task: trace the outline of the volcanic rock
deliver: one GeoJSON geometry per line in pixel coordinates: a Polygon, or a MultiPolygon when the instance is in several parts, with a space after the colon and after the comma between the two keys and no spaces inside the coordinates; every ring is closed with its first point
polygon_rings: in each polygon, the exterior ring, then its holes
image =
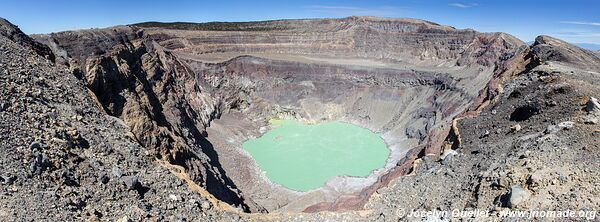
{"type": "Polygon", "coordinates": [[[0,212],[10,220],[59,220],[85,219],[114,220],[124,217],[152,220],[259,221],[345,221],[402,220],[397,210],[446,209],[476,208],[491,211],[497,207],[497,197],[507,194],[505,188],[511,186],[507,205],[551,209],[594,209],[600,200],[594,191],[599,165],[593,125],[568,122],[581,117],[581,98],[600,93],[597,85],[600,60],[595,54],[549,36],[539,36],[531,47],[505,33],[480,33],[473,30],[462,30],[421,20],[366,17],[350,17],[337,19],[284,20],[240,23],[147,23],[98,29],[69,31],[29,37],[3,19],[0,25],[0,101],[11,105],[0,112],[1,160],[6,175],[11,175],[13,182],[6,188],[0,212]],[[317,190],[301,193],[270,183],[253,160],[240,148],[243,141],[263,134],[271,118],[288,118],[311,123],[333,120],[342,120],[380,133],[392,152],[386,165],[365,178],[336,177],[317,190]],[[169,201],[170,194],[200,201],[200,207],[191,207],[187,201],[169,201]],[[504,133],[516,123],[524,126],[519,133],[504,133]],[[529,176],[533,171],[543,174],[547,184],[529,176]],[[307,214],[287,214],[299,212],[337,211],[333,213],[307,214]],[[440,156],[453,151],[461,155],[447,155],[440,162],[440,156]],[[539,133],[550,125],[549,134],[539,133]],[[527,189],[513,184],[528,184],[527,189]],[[30,149],[31,141],[40,141],[30,149]]]}
{"type": "Polygon", "coordinates": [[[521,204],[525,202],[530,198],[531,194],[527,189],[525,189],[519,185],[514,185],[510,187],[509,196],[509,207],[514,208],[521,204]]]}
{"type": "Polygon", "coordinates": [[[599,104],[597,99],[593,97],[589,97],[589,99],[587,103],[586,102],[586,106],[585,110],[588,112],[593,113],[600,113],[600,104],[599,104]]]}

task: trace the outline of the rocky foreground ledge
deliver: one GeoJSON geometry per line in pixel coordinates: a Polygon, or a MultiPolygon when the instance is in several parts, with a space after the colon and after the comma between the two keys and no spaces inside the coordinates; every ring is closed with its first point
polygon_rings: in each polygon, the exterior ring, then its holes
{"type": "Polygon", "coordinates": [[[4,20],[0,22],[0,189],[0,216],[14,220],[81,220],[304,221],[382,221],[415,220],[406,212],[480,209],[495,221],[507,210],[600,210],[598,146],[599,88],[600,59],[598,55],[547,36],[538,37],[532,47],[502,33],[483,34],[468,30],[458,30],[419,20],[354,17],[345,19],[285,21],[227,26],[158,27],[154,24],[78,31],[36,36],[42,44],[25,35],[15,26],[4,20]],[[236,153],[235,147],[222,141],[239,141],[260,133],[250,119],[263,119],[278,115],[342,119],[384,133],[404,147],[411,147],[372,185],[360,192],[331,196],[324,200],[309,197],[297,206],[322,201],[304,209],[315,213],[289,213],[282,205],[295,201],[289,191],[272,189],[261,194],[262,184],[250,184],[243,175],[252,175],[251,164],[236,153]],[[299,49],[285,44],[293,32],[318,39],[299,49]],[[367,98],[361,102],[342,97],[347,94],[367,98]],[[219,40],[211,36],[216,34],[234,37],[219,40]],[[361,92],[348,93],[347,88],[365,89],[361,92]],[[374,106],[394,112],[364,109],[374,106]],[[390,50],[385,43],[390,41],[398,43],[390,50]],[[371,32],[379,41],[367,41],[371,32]],[[322,73],[337,73],[324,79],[322,73]],[[250,38],[235,37],[244,33],[250,38]],[[349,41],[333,43],[341,38],[349,41]]]}

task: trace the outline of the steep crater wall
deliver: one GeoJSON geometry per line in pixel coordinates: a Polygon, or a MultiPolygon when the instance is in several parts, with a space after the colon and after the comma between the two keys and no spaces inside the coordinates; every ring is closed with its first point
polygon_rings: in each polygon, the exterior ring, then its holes
{"type": "Polygon", "coordinates": [[[83,79],[106,112],[125,121],[141,144],[153,148],[156,157],[184,166],[191,178],[220,200],[252,212],[340,210],[359,209],[378,188],[411,171],[413,160],[419,155],[440,154],[454,118],[468,111],[476,111],[479,106],[492,99],[499,92],[498,83],[522,68],[527,47],[520,41],[501,33],[483,34],[468,30],[459,30],[422,21],[354,17],[345,19],[274,21],[265,25],[277,27],[266,31],[176,30],[160,28],[118,27],[107,29],[78,31],[36,36],[38,40],[46,43],[83,79]],[[392,152],[384,169],[377,170],[367,178],[334,178],[324,188],[300,194],[268,182],[248,154],[241,149],[241,143],[268,130],[267,120],[273,117],[298,119],[309,122],[339,120],[352,123],[381,133],[392,152]],[[343,47],[333,43],[347,40],[343,47]]]}

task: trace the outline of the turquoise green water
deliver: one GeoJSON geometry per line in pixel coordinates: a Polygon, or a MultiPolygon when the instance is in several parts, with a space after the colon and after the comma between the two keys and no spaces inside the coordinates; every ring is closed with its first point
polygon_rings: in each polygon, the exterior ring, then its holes
{"type": "Polygon", "coordinates": [[[262,170],[266,172],[267,177],[273,182],[284,186],[290,189],[300,191],[306,191],[318,188],[324,185],[326,181],[335,176],[346,176],[366,177],[375,169],[383,167],[389,155],[389,151],[383,140],[379,135],[368,130],[351,124],[335,121],[311,125],[301,123],[297,121],[287,120],[276,120],[271,122],[273,129],[256,139],[249,140],[243,143],[243,148],[249,152],[262,170]]]}

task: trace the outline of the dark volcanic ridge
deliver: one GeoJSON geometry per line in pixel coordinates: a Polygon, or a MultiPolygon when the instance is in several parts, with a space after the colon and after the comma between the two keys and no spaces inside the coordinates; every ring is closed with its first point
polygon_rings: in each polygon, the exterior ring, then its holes
{"type": "Polygon", "coordinates": [[[372,17],[350,17],[341,19],[287,20],[234,23],[144,23],[100,29],[70,31],[29,37],[3,19],[0,25],[0,116],[2,120],[2,207],[0,214],[9,218],[64,220],[68,218],[111,220],[126,217],[138,220],[311,220],[391,220],[406,219],[397,209],[417,210],[483,208],[492,216],[505,209],[598,209],[598,174],[597,103],[600,56],[549,36],[539,36],[531,47],[505,33],[481,33],[471,30],[461,30],[416,19],[388,19],[372,17]],[[240,144],[264,133],[271,118],[284,118],[310,122],[337,120],[352,123],[382,134],[392,152],[385,167],[364,178],[336,177],[321,188],[310,192],[296,192],[269,182],[240,144]]]}

